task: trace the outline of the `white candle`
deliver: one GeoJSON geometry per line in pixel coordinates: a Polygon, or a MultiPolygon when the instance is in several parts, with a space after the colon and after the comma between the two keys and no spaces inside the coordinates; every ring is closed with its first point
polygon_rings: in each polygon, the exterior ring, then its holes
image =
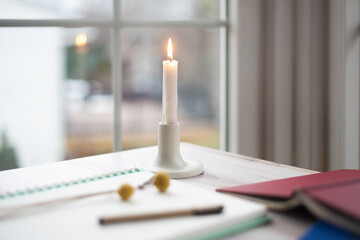
{"type": "Polygon", "coordinates": [[[172,51],[171,39],[169,37],[168,48],[168,56],[169,60],[163,61],[163,81],[162,104],[162,124],[177,124],[177,108],[178,104],[177,87],[177,80],[178,62],[175,60],[173,60],[172,51]]]}

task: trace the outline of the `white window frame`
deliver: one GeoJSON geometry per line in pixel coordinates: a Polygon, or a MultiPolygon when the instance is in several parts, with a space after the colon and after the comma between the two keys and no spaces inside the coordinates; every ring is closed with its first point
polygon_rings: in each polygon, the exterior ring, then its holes
{"type": "Polygon", "coordinates": [[[220,130],[220,150],[229,151],[228,132],[228,42],[228,0],[220,0],[220,18],[217,20],[184,20],[180,21],[162,20],[125,20],[121,19],[121,0],[113,0],[113,18],[109,20],[71,19],[0,19],[0,27],[56,27],[73,28],[96,27],[106,27],[112,29],[111,43],[112,51],[111,61],[112,69],[111,75],[112,83],[114,121],[113,122],[113,151],[121,151],[122,147],[121,138],[122,134],[121,129],[121,113],[122,101],[123,79],[122,68],[121,39],[121,28],[142,28],[146,27],[157,28],[180,28],[184,27],[199,28],[218,28],[220,31],[220,44],[219,48],[220,52],[220,110],[219,114],[220,130]]]}

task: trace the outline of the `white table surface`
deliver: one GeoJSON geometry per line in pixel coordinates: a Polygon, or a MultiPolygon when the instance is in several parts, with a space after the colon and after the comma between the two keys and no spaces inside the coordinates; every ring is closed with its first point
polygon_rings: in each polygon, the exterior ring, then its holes
{"type": "MultiPolygon", "coordinates": [[[[316,173],[315,171],[284,165],[262,160],[240,155],[233,154],[199,146],[187,143],[181,143],[180,150],[183,157],[187,159],[197,160],[203,163],[205,172],[199,176],[187,179],[181,179],[181,181],[193,184],[206,189],[214,190],[217,188],[258,182],[316,173]]],[[[0,172],[0,190],[5,187],[15,183],[4,182],[2,179],[14,179],[18,176],[19,181],[26,181],[26,176],[33,175],[34,171],[47,172],[55,171],[56,168],[63,167],[71,163],[77,163],[80,165],[86,162],[99,163],[103,164],[106,158],[106,167],[110,169],[121,169],[128,168],[139,165],[142,162],[155,158],[157,147],[150,147],[100,155],[36,166],[5,171],[0,172]]],[[[303,209],[299,209],[294,211],[281,213],[270,211],[270,215],[274,221],[269,224],[246,231],[230,238],[231,239],[275,239],[279,240],[286,239],[296,239],[304,233],[316,219],[303,209]]]]}

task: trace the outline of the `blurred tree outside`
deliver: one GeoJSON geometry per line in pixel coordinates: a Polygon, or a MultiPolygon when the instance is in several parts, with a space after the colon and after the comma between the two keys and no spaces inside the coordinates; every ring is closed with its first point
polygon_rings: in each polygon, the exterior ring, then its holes
{"type": "Polygon", "coordinates": [[[101,83],[101,90],[97,89],[91,89],[91,93],[102,93],[111,94],[111,84],[110,67],[111,69],[110,57],[107,51],[106,47],[102,46],[92,45],[87,46],[83,51],[79,51],[79,48],[74,45],[66,47],[66,73],[67,79],[82,79],[90,82],[95,79],[101,83]]]}
{"type": "Polygon", "coordinates": [[[16,152],[15,148],[11,146],[11,145],[9,142],[5,132],[2,132],[1,136],[0,155],[0,171],[4,170],[15,169],[13,168],[18,168],[19,166],[17,159],[16,152]]]}

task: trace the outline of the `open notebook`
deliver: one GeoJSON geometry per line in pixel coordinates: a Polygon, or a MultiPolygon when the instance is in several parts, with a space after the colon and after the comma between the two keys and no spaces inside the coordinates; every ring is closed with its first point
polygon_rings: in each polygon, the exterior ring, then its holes
{"type": "Polygon", "coordinates": [[[360,170],[341,169],[343,170],[338,170],[288,178],[250,184],[217,189],[217,191],[233,194],[265,204],[271,209],[285,211],[302,205],[319,218],[360,235],[360,170]]]}
{"type": "MultiPolygon", "coordinates": [[[[149,186],[142,190],[137,190],[128,202],[121,201],[117,194],[108,194],[62,204],[33,209],[29,212],[22,213],[16,216],[0,219],[0,239],[7,239],[214,239],[267,222],[266,209],[263,205],[202,189],[172,179],[168,192],[162,194],[158,193],[155,187],[149,186]],[[136,213],[144,213],[156,210],[169,210],[200,206],[212,205],[219,204],[224,205],[224,211],[220,214],[201,216],[190,216],[129,223],[124,223],[102,226],[97,222],[100,216],[136,213]]],[[[135,169],[121,171],[90,177],[83,177],[74,181],[65,181],[49,183],[38,180],[37,185],[41,187],[32,188],[24,184],[17,183],[17,191],[11,191],[2,187],[0,191],[0,215],[5,213],[12,209],[25,204],[94,192],[116,189],[123,183],[130,183],[135,187],[150,179],[153,173],[135,169]],[[22,190],[21,186],[27,188],[22,190]]],[[[14,182],[18,179],[21,183],[21,176],[0,174],[0,179],[5,180],[9,183],[14,182]]]]}

